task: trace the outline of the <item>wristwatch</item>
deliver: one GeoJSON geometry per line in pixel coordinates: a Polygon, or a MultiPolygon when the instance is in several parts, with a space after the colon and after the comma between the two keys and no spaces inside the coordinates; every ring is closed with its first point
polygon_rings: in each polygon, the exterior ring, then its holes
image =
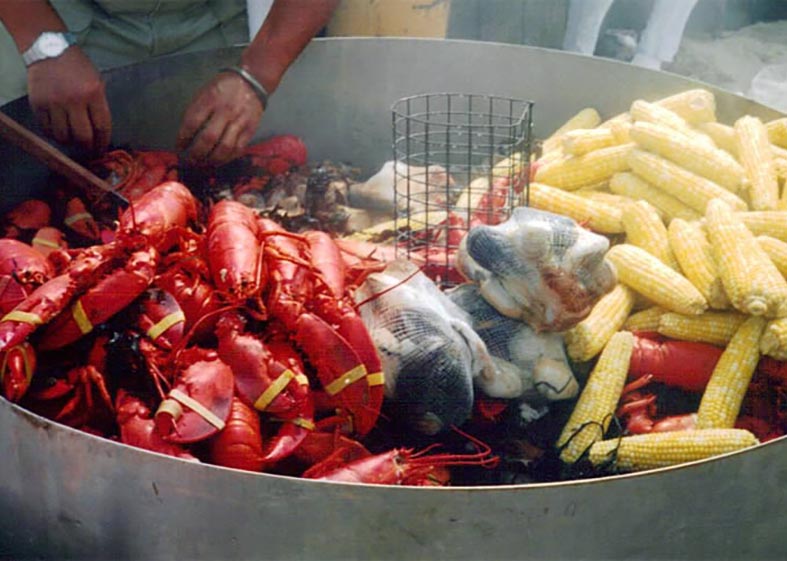
{"type": "Polygon", "coordinates": [[[43,60],[60,56],[67,48],[76,43],[76,37],[73,33],[67,32],[52,32],[48,31],[40,34],[34,42],[22,55],[22,59],[27,67],[36,62],[43,60]]]}

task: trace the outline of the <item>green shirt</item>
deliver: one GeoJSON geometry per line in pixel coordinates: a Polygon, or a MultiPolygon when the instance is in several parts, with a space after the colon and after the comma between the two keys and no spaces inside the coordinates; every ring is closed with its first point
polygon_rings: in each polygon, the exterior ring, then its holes
{"type": "MultiPolygon", "coordinates": [[[[199,50],[209,50],[249,42],[245,0],[49,0],[70,30],[77,35],[79,45],[100,69],[104,69],[136,62],[155,56],[199,50]]],[[[3,27],[0,40],[0,104],[25,93],[26,72],[14,44],[3,27]]]]}

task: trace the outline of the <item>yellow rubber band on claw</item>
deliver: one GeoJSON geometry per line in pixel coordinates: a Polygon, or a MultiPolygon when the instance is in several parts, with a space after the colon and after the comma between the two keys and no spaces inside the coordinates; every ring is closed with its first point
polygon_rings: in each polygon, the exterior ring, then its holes
{"type": "Polygon", "coordinates": [[[367,373],[365,366],[361,364],[346,372],[338,378],[325,387],[325,390],[331,395],[335,395],[353,383],[365,377],[367,373]]]}
{"type": "Polygon", "coordinates": [[[218,429],[223,430],[225,426],[225,422],[206,407],[186,394],[177,389],[172,389],[169,394],[169,397],[184,405],[196,413],[206,421],[218,429]]]}
{"type": "Polygon", "coordinates": [[[37,314],[28,312],[11,310],[12,311],[6,314],[0,321],[13,321],[35,325],[39,325],[43,324],[42,318],[37,314]]]}
{"type": "Polygon", "coordinates": [[[375,386],[384,385],[385,379],[384,372],[380,371],[381,372],[372,373],[367,375],[367,384],[371,387],[375,386]]]}
{"type": "Polygon", "coordinates": [[[312,431],[316,428],[314,423],[311,420],[304,418],[299,417],[288,421],[298,426],[307,430],[312,430],[312,431]]]}
{"type": "Polygon", "coordinates": [[[68,226],[70,226],[77,222],[81,220],[92,220],[93,216],[87,212],[83,212],[79,213],[76,213],[65,218],[64,217],[63,223],[68,226]]]}
{"type": "Polygon", "coordinates": [[[80,299],[72,306],[72,315],[76,323],[83,335],[90,333],[93,329],[93,325],[87,316],[80,299]]]}
{"type": "Polygon", "coordinates": [[[166,316],[147,330],[147,336],[152,340],[156,339],[171,327],[180,322],[185,322],[185,314],[181,311],[177,311],[166,316]]]}
{"type": "Polygon", "coordinates": [[[45,238],[34,237],[31,242],[31,245],[38,245],[55,249],[59,249],[60,245],[52,241],[45,238]]]}
{"type": "Polygon", "coordinates": [[[296,377],[295,373],[292,370],[288,369],[281,373],[261,395],[257,399],[254,404],[255,410],[264,411],[270,404],[284,389],[292,379],[296,377]]]}

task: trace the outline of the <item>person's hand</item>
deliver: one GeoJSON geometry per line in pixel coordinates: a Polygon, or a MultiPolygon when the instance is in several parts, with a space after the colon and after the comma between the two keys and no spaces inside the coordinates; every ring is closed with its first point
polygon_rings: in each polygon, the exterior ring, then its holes
{"type": "Polygon", "coordinates": [[[205,163],[219,165],[239,157],[255,133],[263,112],[263,107],[251,86],[241,77],[235,74],[223,72],[219,74],[199,90],[186,110],[177,140],[178,150],[187,150],[189,159],[196,163],[205,163]]]}
{"type": "Polygon", "coordinates": [[[97,153],[105,151],[111,139],[111,116],[105,93],[104,84],[96,68],[79,47],[71,46],[59,57],[40,61],[33,64],[28,68],[28,88],[30,104],[45,134],[64,144],[74,143],[84,149],[97,153]]]}

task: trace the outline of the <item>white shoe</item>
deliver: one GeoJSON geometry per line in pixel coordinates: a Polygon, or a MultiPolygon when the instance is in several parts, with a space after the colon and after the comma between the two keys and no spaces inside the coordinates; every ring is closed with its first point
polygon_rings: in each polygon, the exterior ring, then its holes
{"type": "Polygon", "coordinates": [[[637,53],[633,58],[631,62],[632,64],[646,68],[657,70],[661,70],[662,61],[650,56],[637,53]]]}

